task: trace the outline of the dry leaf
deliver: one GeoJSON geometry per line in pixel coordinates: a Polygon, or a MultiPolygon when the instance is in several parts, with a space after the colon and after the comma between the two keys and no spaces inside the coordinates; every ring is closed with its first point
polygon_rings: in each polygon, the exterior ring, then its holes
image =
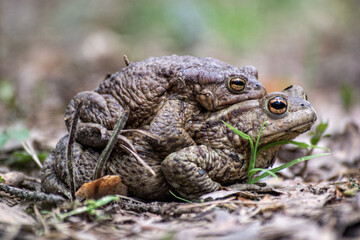
{"type": "Polygon", "coordinates": [[[79,197],[83,199],[98,199],[104,196],[109,195],[117,195],[115,194],[123,195],[127,196],[127,187],[123,184],[121,179],[119,176],[113,175],[108,175],[94,181],[83,184],[80,189],[76,192],[75,196],[78,198],[79,197]]]}

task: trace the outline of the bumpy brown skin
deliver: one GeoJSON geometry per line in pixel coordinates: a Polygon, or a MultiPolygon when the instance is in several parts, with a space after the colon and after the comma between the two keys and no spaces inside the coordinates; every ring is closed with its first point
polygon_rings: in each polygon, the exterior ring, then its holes
{"type": "MultiPolygon", "coordinates": [[[[162,164],[162,171],[167,181],[180,195],[191,199],[195,199],[203,194],[217,190],[223,185],[245,180],[247,176],[247,171],[251,154],[248,140],[244,140],[222,123],[223,121],[233,126],[237,129],[249,135],[255,142],[262,124],[266,121],[270,124],[263,129],[259,144],[259,149],[266,144],[280,140],[291,140],[311,128],[317,117],[315,111],[306,99],[306,95],[301,87],[293,86],[280,93],[271,93],[260,100],[252,100],[234,105],[226,109],[203,116],[198,116],[187,124],[187,128],[191,128],[194,135],[193,137],[198,145],[188,147],[173,153],[166,157],[162,164]],[[285,113],[278,115],[269,112],[268,102],[276,96],[286,99],[288,105],[285,113]]],[[[268,168],[273,164],[275,156],[280,147],[279,145],[262,151],[257,157],[256,168],[268,168]]]]}
{"type": "Polygon", "coordinates": [[[155,57],[139,62],[132,63],[118,72],[109,76],[93,91],[88,91],[77,94],[66,109],[65,123],[70,130],[75,110],[81,101],[83,104],[79,115],[80,119],[76,136],[76,140],[83,145],[99,148],[103,148],[106,144],[113,128],[119,117],[126,110],[131,111],[125,128],[136,128],[146,125],[150,125],[149,131],[163,138],[163,142],[153,143],[166,152],[180,147],[196,145],[183,128],[185,122],[204,108],[210,111],[215,111],[239,102],[250,99],[259,99],[265,95],[266,91],[262,84],[257,80],[258,74],[257,70],[251,66],[238,68],[213,58],[206,58],[187,56],[174,56],[155,57]],[[227,82],[231,77],[240,77],[246,81],[246,88],[240,92],[230,91],[227,82]],[[193,114],[185,114],[181,111],[187,107],[193,114]],[[181,143],[177,142],[181,138],[181,143]]]}
{"type": "MultiPolygon", "coordinates": [[[[70,183],[69,173],[68,171],[66,159],[66,149],[68,141],[68,134],[59,140],[55,149],[53,149],[47,157],[42,169],[41,174],[42,186],[45,191],[66,196],[66,197],[71,198],[70,187],[69,189],[70,183]]],[[[99,158],[100,154],[96,149],[92,148],[87,148],[75,142],[73,150],[73,155],[75,174],[74,173],[76,189],[79,189],[83,183],[92,181],[95,165],[96,167],[96,162],[99,158]]]]}
{"type": "MultiPolygon", "coordinates": [[[[186,124],[186,129],[198,145],[187,147],[172,153],[164,159],[146,140],[143,136],[136,134],[129,136],[141,157],[156,171],[156,176],[152,176],[134,157],[123,152],[120,147],[115,147],[107,167],[107,174],[114,174],[119,175],[128,187],[130,195],[142,198],[156,200],[166,200],[169,196],[169,189],[173,189],[182,196],[189,199],[195,199],[201,195],[219,189],[220,185],[225,185],[246,179],[250,149],[248,141],[241,138],[222,123],[223,120],[249,135],[255,139],[263,122],[268,120],[269,124],[263,131],[259,147],[267,143],[285,139],[292,139],[309,129],[316,119],[316,114],[310,103],[305,100],[302,88],[295,86],[280,93],[272,93],[259,100],[252,100],[236,104],[220,111],[212,113],[208,112],[197,115],[186,124]],[[268,108],[268,101],[276,96],[280,96],[287,100],[288,106],[286,113],[279,115],[272,114],[268,108]]],[[[62,193],[69,196],[68,180],[64,173],[64,161],[61,157],[66,145],[65,140],[60,142],[50,154],[42,172],[42,185],[45,191],[62,193]]],[[[256,167],[266,168],[272,165],[275,155],[279,148],[278,146],[266,150],[260,153],[257,160],[256,167]]],[[[80,165],[86,165],[87,169],[91,169],[82,178],[93,175],[94,162],[87,160],[83,153],[77,152],[76,158],[80,165]]],[[[79,181],[78,186],[85,182],[79,181]]],[[[88,152],[92,149],[84,149],[88,152]]]]}

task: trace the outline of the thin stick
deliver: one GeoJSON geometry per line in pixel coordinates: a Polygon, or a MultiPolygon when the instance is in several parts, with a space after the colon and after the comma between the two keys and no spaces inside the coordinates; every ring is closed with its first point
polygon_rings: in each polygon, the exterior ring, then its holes
{"type": "Polygon", "coordinates": [[[124,61],[127,67],[128,66],[130,65],[130,62],[127,56],[128,55],[124,55],[124,61]]]}
{"type": "Polygon", "coordinates": [[[117,140],[118,136],[125,125],[127,121],[129,113],[129,111],[125,111],[123,115],[119,117],[119,118],[115,126],[112,134],[105,148],[102,152],[96,165],[94,173],[93,180],[99,179],[103,176],[106,163],[110,155],[117,140]]]}
{"type": "Polygon", "coordinates": [[[43,227],[45,236],[49,235],[49,228],[45,221],[44,220],[37,206],[37,205],[34,204],[33,210],[34,210],[35,215],[37,219],[41,224],[43,227]]]}
{"type": "Polygon", "coordinates": [[[163,141],[165,140],[161,137],[157,135],[153,134],[148,131],[141,129],[126,129],[121,131],[121,134],[128,133],[136,132],[144,135],[154,140],[163,141]]]}
{"type": "Polygon", "coordinates": [[[124,146],[130,149],[135,152],[137,152],[135,146],[131,143],[129,139],[122,135],[119,135],[117,140],[119,141],[120,145],[120,147],[124,147],[124,146]]]}
{"type": "Polygon", "coordinates": [[[72,155],[73,146],[75,139],[75,135],[77,127],[79,115],[80,110],[82,106],[82,102],[79,102],[74,114],[71,128],[70,129],[67,147],[66,150],[66,158],[70,180],[70,189],[72,200],[76,199],[75,198],[75,193],[76,189],[75,182],[75,171],[73,163],[75,164],[73,160],[73,153],[72,155]]]}
{"type": "Polygon", "coordinates": [[[45,201],[50,202],[57,205],[58,204],[65,202],[65,200],[62,196],[53,194],[49,194],[42,192],[31,191],[14,187],[4,184],[0,184],[0,190],[20,198],[23,199],[31,201],[45,201]]]}
{"type": "Polygon", "coordinates": [[[127,151],[131,153],[150,173],[154,176],[156,176],[156,174],[152,168],[135,152],[131,150],[131,149],[124,145],[121,146],[127,151]]]}

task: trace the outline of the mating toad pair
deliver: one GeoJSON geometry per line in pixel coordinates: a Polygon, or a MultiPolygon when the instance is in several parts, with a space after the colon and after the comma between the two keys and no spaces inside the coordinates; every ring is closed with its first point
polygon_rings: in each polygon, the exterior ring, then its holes
{"type": "MultiPolygon", "coordinates": [[[[217,190],[222,186],[236,182],[243,182],[246,178],[251,153],[249,142],[233,132],[223,122],[227,123],[256,139],[262,124],[267,121],[268,125],[263,131],[259,143],[260,147],[268,143],[280,140],[289,140],[310,129],[316,119],[316,114],[301,87],[291,86],[283,91],[266,94],[266,90],[258,80],[257,70],[251,66],[237,68],[216,59],[174,55],[147,59],[141,62],[127,63],[127,67],[112,75],[107,76],[97,89],[77,94],[66,109],[65,123],[69,131],[74,121],[75,113],[80,103],[78,123],[72,152],[74,163],[76,189],[86,182],[92,181],[97,160],[109,140],[118,119],[128,113],[126,124],[105,166],[105,175],[118,175],[127,187],[128,195],[153,200],[167,200],[170,196],[169,189],[188,199],[195,199],[203,194],[217,190]],[[139,161],[139,157],[149,165],[155,174],[150,173],[139,161]]],[[[55,149],[51,151],[42,170],[41,178],[43,191],[60,194],[70,197],[70,180],[66,158],[68,134],[60,140],[55,149]]],[[[266,168],[272,165],[276,154],[280,147],[278,144],[259,153],[255,168],[266,168]]]]}

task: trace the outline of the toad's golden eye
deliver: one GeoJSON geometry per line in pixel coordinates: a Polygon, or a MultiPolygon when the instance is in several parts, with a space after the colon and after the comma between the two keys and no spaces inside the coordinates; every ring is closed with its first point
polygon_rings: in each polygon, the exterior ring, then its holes
{"type": "Polygon", "coordinates": [[[287,108],[287,102],[284,98],[280,97],[276,97],[271,99],[270,100],[268,103],[268,107],[270,112],[274,114],[280,115],[286,112],[287,108]]]}
{"type": "Polygon", "coordinates": [[[235,92],[240,92],[244,90],[246,86],[246,80],[243,79],[239,77],[234,77],[229,80],[228,85],[229,89],[235,92]]]}

